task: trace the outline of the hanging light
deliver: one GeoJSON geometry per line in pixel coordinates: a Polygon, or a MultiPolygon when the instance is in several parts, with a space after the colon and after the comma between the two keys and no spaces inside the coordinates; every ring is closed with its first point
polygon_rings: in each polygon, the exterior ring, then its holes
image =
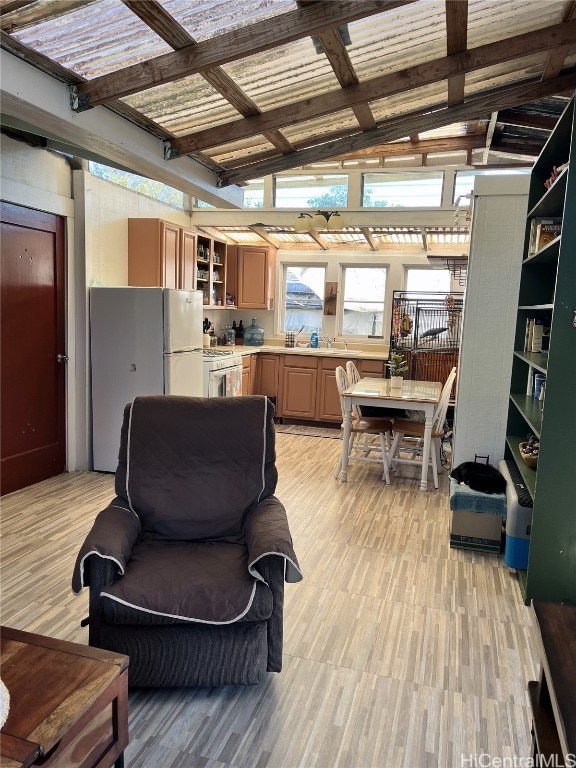
{"type": "Polygon", "coordinates": [[[345,225],[344,216],[337,211],[318,211],[314,214],[304,212],[300,213],[293,225],[295,231],[301,233],[308,232],[312,229],[319,230],[335,230],[342,229],[345,225]]]}

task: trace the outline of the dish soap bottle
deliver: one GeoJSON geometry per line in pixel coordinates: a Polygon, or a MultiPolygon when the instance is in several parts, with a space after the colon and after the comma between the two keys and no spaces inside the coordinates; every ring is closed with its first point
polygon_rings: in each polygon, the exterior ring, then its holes
{"type": "Polygon", "coordinates": [[[244,345],[253,346],[262,346],[264,341],[264,329],[257,325],[256,321],[253,317],[251,325],[244,329],[244,345]]]}
{"type": "Polygon", "coordinates": [[[318,334],[314,332],[312,332],[310,338],[310,347],[313,348],[318,348],[318,334]]]}

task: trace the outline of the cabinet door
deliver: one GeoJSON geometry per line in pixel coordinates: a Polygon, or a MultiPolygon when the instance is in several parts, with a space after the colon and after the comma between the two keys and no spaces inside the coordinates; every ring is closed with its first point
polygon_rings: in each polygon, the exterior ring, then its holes
{"type": "Polygon", "coordinates": [[[238,308],[255,309],[271,309],[271,255],[268,248],[246,247],[238,247],[236,300],[238,308]]]}
{"type": "Polygon", "coordinates": [[[158,219],[146,218],[129,218],[128,223],[128,284],[135,286],[164,287],[173,288],[178,287],[179,272],[180,228],[176,225],[158,219]]]}
{"type": "Polygon", "coordinates": [[[180,227],[161,221],[161,241],[162,247],[161,256],[162,286],[168,288],[179,288],[179,281],[180,227]]]}
{"type": "Polygon", "coordinates": [[[279,373],[280,367],[280,359],[279,355],[269,354],[259,354],[257,362],[258,370],[258,393],[264,395],[278,398],[279,390],[280,377],[279,373]]]}
{"type": "MultiPolygon", "coordinates": [[[[317,385],[318,372],[316,366],[294,367],[284,365],[282,387],[282,415],[302,418],[315,419],[316,413],[317,385]]],[[[306,363],[311,363],[311,360],[306,360],[306,363]]]]}
{"type": "Polygon", "coordinates": [[[320,372],[318,380],[318,409],[316,417],[319,420],[326,421],[341,422],[342,418],[340,400],[336,382],[335,370],[338,365],[344,367],[346,363],[346,359],[332,359],[328,360],[321,360],[320,365],[320,372]]]}
{"type": "Polygon", "coordinates": [[[183,229],[181,231],[180,256],[179,283],[179,287],[183,289],[190,290],[196,289],[196,246],[197,242],[195,233],[189,230],[183,229]]]}
{"type": "Polygon", "coordinates": [[[252,361],[253,355],[246,355],[242,357],[242,396],[252,395],[252,361]]]}

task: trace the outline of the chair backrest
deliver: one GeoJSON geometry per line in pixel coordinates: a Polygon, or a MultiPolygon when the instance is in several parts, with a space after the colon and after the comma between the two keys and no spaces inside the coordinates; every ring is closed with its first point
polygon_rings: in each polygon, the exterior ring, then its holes
{"type": "Polygon", "coordinates": [[[357,367],[356,366],[353,361],[349,360],[346,363],[346,372],[350,385],[351,385],[359,381],[361,377],[357,367]]]}
{"type": "Polygon", "coordinates": [[[349,381],[345,369],[341,366],[337,366],[335,370],[336,382],[339,394],[342,417],[344,419],[345,408],[344,404],[344,400],[342,394],[349,386],[349,381]]]}
{"type": "Polygon", "coordinates": [[[451,392],[457,369],[453,367],[442,389],[439,402],[433,417],[433,430],[437,432],[442,431],[446,417],[451,392]]]}
{"type": "MultiPolygon", "coordinates": [[[[346,363],[346,374],[348,382],[348,386],[351,386],[359,381],[361,377],[359,372],[356,366],[353,361],[349,360],[346,363]]],[[[361,419],[361,410],[359,406],[353,404],[352,409],[352,415],[354,419],[361,419]]]]}

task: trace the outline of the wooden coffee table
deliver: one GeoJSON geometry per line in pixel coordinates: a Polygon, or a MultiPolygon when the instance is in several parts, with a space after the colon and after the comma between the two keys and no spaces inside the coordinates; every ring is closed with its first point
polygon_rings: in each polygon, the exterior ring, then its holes
{"type": "Polygon", "coordinates": [[[40,764],[45,768],[123,768],[123,751],[128,743],[128,657],[103,650],[0,626],[1,646],[1,676],[10,694],[10,711],[0,735],[0,768],[26,768],[40,764]]]}

